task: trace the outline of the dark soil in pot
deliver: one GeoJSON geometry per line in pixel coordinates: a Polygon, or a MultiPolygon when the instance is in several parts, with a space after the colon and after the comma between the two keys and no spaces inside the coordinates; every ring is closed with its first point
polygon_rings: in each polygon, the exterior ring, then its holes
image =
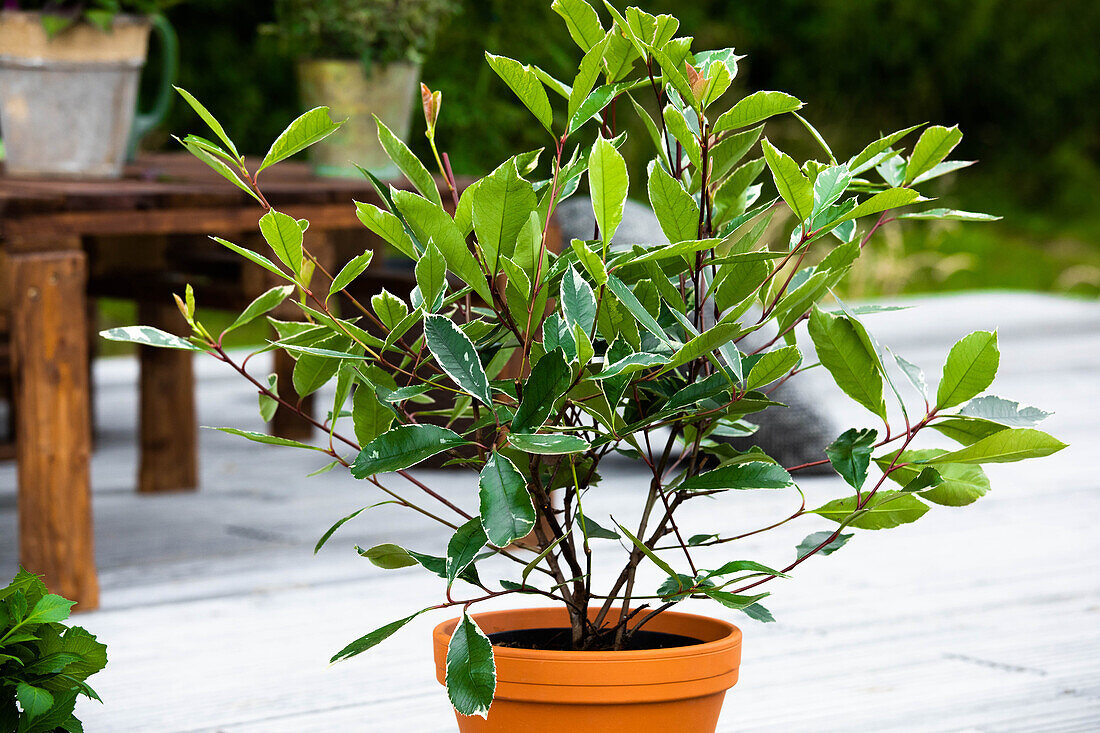
{"type": "MultiPolygon", "coordinates": [[[[548,651],[611,651],[614,639],[613,635],[609,636],[603,644],[581,650],[577,650],[572,647],[571,629],[567,628],[535,628],[493,633],[488,636],[494,646],[548,651]]],[[[644,629],[635,633],[620,651],[636,651],[684,647],[700,644],[699,640],[685,636],[660,632],[652,632],[644,629]]]]}

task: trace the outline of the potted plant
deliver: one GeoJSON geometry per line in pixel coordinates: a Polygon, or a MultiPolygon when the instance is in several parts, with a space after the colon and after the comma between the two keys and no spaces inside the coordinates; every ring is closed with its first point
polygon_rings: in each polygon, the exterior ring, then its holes
{"type": "Polygon", "coordinates": [[[107,662],[106,647],[83,628],[64,626],[74,602],[49,593],[39,577],[22,569],[8,585],[0,590],[0,730],[16,733],[49,733],[82,731],[81,723],[73,714],[78,695],[100,700],[85,680],[104,668],[107,662]]]}
{"type": "MultiPolygon", "coordinates": [[[[996,332],[975,331],[951,347],[937,389],[928,391],[921,369],[877,343],[860,317],[875,310],[826,300],[887,222],[914,219],[985,220],[989,216],[926,206],[920,185],[964,164],[946,159],[962,136],[956,128],[915,126],[885,136],[841,160],[798,112],[802,102],[782,92],[760,91],[718,108],[741,59],[733,50],[692,51],[675,18],[609,6],[610,28],[584,0],[554,0],[584,56],[568,85],[519,62],[487,53],[488,62],[548,134],[548,150],[519,153],[460,192],[449,174],[442,197],[427,169],[384,124],[378,138],[408,181],[399,188],[374,181],[383,205],[355,204],[365,226],[415,262],[416,287],[407,295],[381,292],[366,305],[340,296],[372,260],[367,250],[336,273],[323,272],[306,245],[308,225],[268,206],[259,172],[337,129],[323,108],[292,122],[253,173],[208,110],[192,102],[221,140],[187,137],[183,144],[255,197],[264,211],[258,225],[271,251],[262,253],[217,240],[285,281],[250,304],[230,330],[294,296],[308,322],[270,321],[278,334],[270,346],[293,354],[298,395],[335,381],[335,397],[327,418],[314,421],[330,438],[314,446],[232,428],[221,429],[254,441],[306,450],[377,489],[382,503],[415,511],[441,528],[436,548],[406,548],[387,542],[358,551],[380,569],[416,567],[442,578],[440,602],[368,633],[332,657],[339,661],[367,651],[428,610],[462,610],[434,630],[435,664],[465,731],[713,731],[726,689],[737,681],[742,633],[727,621],[672,610],[690,597],[767,622],[766,590],[812,557],[836,552],[859,530],[883,530],[918,520],[934,505],[966,506],[990,488],[980,464],[1046,456],[1065,446],[1033,426],[1047,414],[986,393],[1000,364],[996,332]],[[781,466],[757,447],[739,452],[720,438],[752,434],[751,415],[775,404],[770,390],[814,366],[824,367],[842,391],[867,410],[866,420],[840,434],[815,464],[831,465],[846,484],[833,500],[816,507],[799,498],[799,466],[781,466]],[[612,106],[640,114],[656,148],[644,187],[670,244],[612,248],[629,183],[612,106]],[[749,532],[678,524],[678,509],[707,497],[735,502],[745,490],[773,492],[777,510],[749,532]],[[614,451],[646,465],[652,478],[615,517],[590,512],[602,460],[614,451]],[[554,254],[547,239],[555,207],[578,191],[586,180],[599,231],[554,254]],[[803,519],[813,525],[791,561],[745,557],[742,539],[803,519]],[[410,469],[441,453],[478,483],[478,493],[461,502],[422,482],[410,469]],[[817,159],[798,163],[762,136],[769,118],[793,115],[817,147],[817,159]],[[472,615],[470,610],[519,593],[550,606],[472,615]],[[778,241],[764,241],[771,220],[781,208],[792,214],[778,241]],[[952,451],[921,446],[930,432],[959,443],[952,451]],[[645,97],[656,103],[656,118],[639,103],[645,97]]],[[[234,369],[258,391],[261,412],[283,403],[275,377],[253,373],[196,319],[189,289],[176,299],[193,332],[187,340],[141,326],[105,331],[106,338],[209,353],[234,369]]],[[[432,155],[442,99],[428,92],[424,107],[432,155]]],[[[320,539],[319,546],[370,506],[340,520],[320,539]]]]}
{"type": "Polygon", "coordinates": [[[277,0],[275,31],[298,60],[299,95],[307,109],[328,104],[340,118],[350,120],[341,134],[315,147],[311,152],[312,165],[317,174],[332,176],[359,176],[353,161],[385,178],[399,173],[377,142],[373,116],[377,116],[402,139],[407,138],[419,83],[421,59],[431,45],[441,19],[456,7],[451,0],[277,0]]]}
{"type": "Polygon", "coordinates": [[[128,152],[132,154],[139,139],[163,119],[171,99],[171,85],[178,64],[176,35],[161,12],[179,0],[22,0],[8,2],[0,12],[0,127],[3,133],[7,175],[119,178],[128,152]],[[163,46],[160,90],[151,112],[135,115],[138,79],[146,58],[150,30],[155,30],[163,46]]]}

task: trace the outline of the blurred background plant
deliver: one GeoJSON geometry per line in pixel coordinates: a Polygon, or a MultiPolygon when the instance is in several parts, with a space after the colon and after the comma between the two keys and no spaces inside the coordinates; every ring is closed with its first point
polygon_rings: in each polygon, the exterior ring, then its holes
{"type": "Polygon", "coordinates": [[[294,55],[315,58],[360,59],[366,66],[403,61],[422,62],[425,53],[431,46],[441,20],[458,7],[452,0],[276,0],[274,7],[275,23],[259,26],[263,31],[272,33],[283,42],[283,50],[294,55]]]}
{"type": "MultiPolygon", "coordinates": [[[[1100,297],[1100,135],[1100,3],[1090,0],[936,0],[764,0],[675,2],[671,0],[642,0],[638,4],[651,13],[675,11],[697,50],[733,45],[746,55],[736,82],[743,92],[783,88],[806,102],[805,115],[832,141],[840,158],[856,153],[859,143],[920,118],[959,124],[966,136],[956,155],[982,164],[942,178],[935,192],[947,207],[996,213],[1004,220],[979,227],[928,222],[882,239],[844,295],[864,297],[974,289],[1018,289],[1100,297]],[[966,186],[952,186],[963,175],[966,186]]],[[[424,59],[423,80],[443,93],[447,126],[439,141],[459,174],[484,174],[510,154],[545,144],[526,123],[525,114],[484,61],[482,50],[527,59],[554,75],[567,66],[573,43],[547,4],[494,0],[455,0],[459,10],[441,24],[432,50],[424,59]]],[[[208,103],[246,151],[258,153],[299,111],[292,61],[275,35],[256,31],[275,20],[275,6],[243,0],[192,0],[168,13],[183,38],[180,84],[208,103]],[[218,59],[219,74],[211,74],[210,59],[218,59]]],[[[796,158],[814,151],[799,147],[801,128],[775,126],[768,133],[796,158]]],[[[184,105],[176,105],[163,134],[188,128],[194,119],[184,105]]],[[[420,156],[429,156],[422,120],[415,116],[409,143],[420,156]]],[[[645,180],[641,149],[625,148],[634,185],[645,180]]],[[[348,0],[281,0],[284,5],[310,7],[356,5],[348,0]]],[[[645,131],[635,129],[630,136],[640,147],[645,131]]],[[[645,201],[643,189],[632,195],[645,201]]]]}

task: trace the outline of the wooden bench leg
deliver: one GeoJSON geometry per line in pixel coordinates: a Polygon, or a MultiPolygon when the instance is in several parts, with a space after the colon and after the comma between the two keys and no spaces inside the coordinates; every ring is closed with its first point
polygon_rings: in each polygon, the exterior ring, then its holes
{"type": "MultiPolygon", "coordinates": [[[[140,465],[138,475],[138,492],[145,493],[193,490],[197,488],[197,426],[194,391],[193,356],[191,352],[144,347],[140,348],[140,465]]],[[[139,322],[173,333],[183,334],[187,328],[182,317],[172,302],[139,304],[139,322]]]]}
{"type": "Polygon", "coordinates": [[[80,611],[98,607],[98,583],[95,565],[94,536],[90,490],[90,426],[87,395],[89,389],[85,299],[86,263],[78,241],[59,244],[72,250],[12,255],[13,347],[17,418],[18,498],[21,563],[32,572],[43,575],[50,590],[78,602],[80,611]]]}

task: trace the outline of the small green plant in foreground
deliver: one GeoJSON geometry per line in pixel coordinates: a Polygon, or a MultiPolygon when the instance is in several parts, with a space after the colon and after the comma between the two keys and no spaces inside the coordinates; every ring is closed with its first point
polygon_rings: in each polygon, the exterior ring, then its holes
{"type": "Polygon", "coordinates": [[[496,689],[492,645],[469,614],[469,608],[507,595],[528,594],[566,607],[576,650],[622,649],[655,616],[691,597],[770,622],[764,598],[811,557],[833,554],[859,530],[882,530],[917,521],[933,506],[966,506],[990,490],[981,464],[1047,456],[1065,445],[1034,426],[1048,414],[987,393],[1001,360],[995,331],[972,332],[950,348],[937,389],[928,390],[922,370],[876,341],[862,319],[881,308],[823,305],[887,222],[917,219],[984,221],[990,216],[935,207],[918,192],[924,183],[966,165],[947,158],[962,137],[955,127],[915,126],[882,137],[841,159],[799,112],[803,102],[780,91],[760,91],[732,102],[725,100],[742,57],[729,48],[695,52],[673,17],[607,5],[608,24],[583,0],[553,1],[582,54],[574,78],[564,81],[513,59],[487,54],[486,60],[546,134],[547,148],[518,153],[461,191],[435,141],[443,98],[424,88],[424,112],[437,178],[380,122],[378,139],[407,179],[391,186],[373,178],[381,205],[355,203],[362,224],[415,264],[416,286],[408,293],[381,292],[364,304],[347,292],[374,256],[366,250],[336,273],[325,272],[308,248],[308,223],[274,209],[263,194],[262,171],[339,129],[322,107],[292,122],[257,167],[246,162],[215,117],[186,91],[182,94],[213,131],[215,140],[190,135],[180,141],[194,154],[257,201],[266,251],[218,242],[283,280],[216,336],[197,319],[191,288],[176,299],[193,332],[184,339],[144,326],[107,330],[107,339],[209,353],[235,370],[256,389],[265,421],[279,404],[298,409],[274,375],[255,374],[222,344],[228,334],[293,298],[302,321],[268,319],[278,335],[262,351],[282,349],[294,357],[293,390],[303,396],[335,383],[329,414],[312,420],[326,438],[316,446],[232,428],[220,429],[250,440],[308,451],[377,490],[376,502],[334,523],[317,548],[347,521],[369,518],[380,504],[407,508],[439,526],[437,547],[412,549],[385,542],[358,552],[380,569],[417,567],[440,586],[440,602],[364,635],[333,657],[342,660],[374,647],[427,610],[463,609],[447,658],[449,698],[462,714],[486,714],[496,689]],[[816,366],[867,413],[810,465],[782,466],[759,448],[737,451],[724,439],[753,435],[752,415],[775,405],[775,387],[816,366]],[[629,184],[616,119],[639,114],[653,147],[645,189],[668,243],[614,248],[629,184]],[[713,510],[714,526],[688,527],[677,511],[687,503],[724,498],[734,509],[742,491],[765,491],[775,497],[775,513],[752,518],[758,529],[731,531],[713,510]],[[614,451],[645,465],[651,479],[613,517],[590,512],[601,482],[600,463],[614,451]],[[555,207],[581,191],[586,183],[597,227],[592,236],[553,252],[549,240],[555,207]],[[746,558],[742,539],[797,521],[815,525],[789,558],[746,558]],[[794,115],[817,147],[817,159],[796,162],[763,135],[769,119],[794,115]],[[440,454],[478,485],[467,497],[430,486],[409,470],[440,454]],[[830,464],[845,483],[835,498],[815,508],[796,485],[799,470],[830,464]],[[958,443],[953,451],[919,446],[932,430],[958,443]],[[783,207],[793,214],[789,227],[768,227],[783,207]],[[652,585],[637,573],[644,562],[662,578],[652,585]],[[620,570],[595,577],[614,561],[620,570]]]}
{"type": "Polygon", "coordinates": [[[104,668],[107,662],[106,647],[81,627],[67,627],[63,623],[69,616],[73,602],[49,593],[39,577],[21,569],[8,586],[0,590],[0,730],[13,733],[78,733],[84,729],[73,713],[79,694],[99,701],[98,696],[85,680],[104,668]]]}

